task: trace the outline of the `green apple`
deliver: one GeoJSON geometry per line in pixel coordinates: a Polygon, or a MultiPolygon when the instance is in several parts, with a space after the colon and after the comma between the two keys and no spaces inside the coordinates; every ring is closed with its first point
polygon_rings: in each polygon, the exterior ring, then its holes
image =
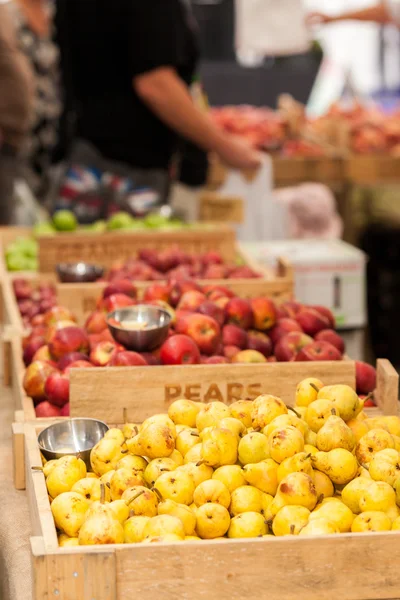
{"type": "Polygon", "coordinates": [[[129,229],[134,221],[133,217],[129,213],[122,211],[120,211],[111,216],[108,220],[107,225],[107,229],[110,230],[129,229]]]}
{"type": "Polygon", "coordinates": [[[54,213],[53,218],[53,224],[55,228],[59,231],[75,231],[78,225],[76,217],[72,211],[67,210],[63,209],[64,210],[59,210],[54,213]]]}
{"type": "Polygon", "coordinates": [[[54,226],[49,222],[40,222],[42,223],[37,223],[33,228],[33,236],[53,235],[57,233],[57,232],[54,226]]]}

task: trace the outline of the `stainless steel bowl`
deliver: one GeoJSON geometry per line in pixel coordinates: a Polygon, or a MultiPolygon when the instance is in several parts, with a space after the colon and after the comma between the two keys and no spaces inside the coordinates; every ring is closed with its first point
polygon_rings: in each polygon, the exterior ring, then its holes
{"type": "Polygon", "coordinates": [[[93,282],[103,276],[104,270],[102,266],[80,262],[78,263],[61,263],[56,266],[57,275],[62,283],[74,283],[93,282]]]}
{"type": "Polygon", "coordinates": [[[93,447],[102,439],[109,428],[104,422],[98,420],[86,418],[73,418],[68,420],[56,423],[48,427],[41,432],[38,437],[38,441],[40,450],[46,460],[57,459],[67,455],[78,455],[85,462],[88,469],[90,469],[90,454],[93,447]]]}
{"type": "Polygon", "coordinates": [[[117,310],[107,315],[107,324],[112,335],[116,341],[131,350],[140,351],[149,351],[158,347],[167,339],[171,318],[170,313],[166,310],[156,306],[143,304],[117,310]],[[132,322],[146,326],[142,329],[134,329],[124,328],[124,322],[132,322]],[[114,319],[120,322],[122,326],[118,327],[110,323],[110,319],[114,319]]]}

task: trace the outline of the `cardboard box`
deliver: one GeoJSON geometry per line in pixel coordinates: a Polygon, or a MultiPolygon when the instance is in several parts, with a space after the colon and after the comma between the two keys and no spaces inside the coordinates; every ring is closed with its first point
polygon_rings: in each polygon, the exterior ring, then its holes
{"type": "Polygon", "coordinates": [[[268,265],[274,264],[278,255],[287,258],[291,263],[294,271],[295,285],[295,297],[302,303],[314,305],[323,305],[331,309],[335,315],[338,329],[361,328],[365,326],[367,321],[366,302],[366,265],[367,257],[362,251],[340,240],[290,240],[281,241],[243,244],[245,248],[250,255],[260,263],[268,265]]]}

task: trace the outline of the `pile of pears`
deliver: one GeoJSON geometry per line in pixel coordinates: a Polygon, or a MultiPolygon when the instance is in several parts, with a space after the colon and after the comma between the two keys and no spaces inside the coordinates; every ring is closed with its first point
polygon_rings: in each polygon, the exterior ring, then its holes
{"type": "Polygon", "coordinates": [[[53,516],[58,530],[60,546],[92,545],[96,544],[169,542],[282,536],[289,535],[310,536],[354,532],[400,530],[400,417],[368,418],[363,411],[363,403],[351,387],[344,385],[325,386],[319,379],[309,378],[299,383],[296,390],[295,406],[291,409],[278,397],[264,393],[253,401],[238,401],[229,406],[219,402],[204,404],[184,399],[171,403],[167,414],[156,414],[140,424],[126,423],[122,429],[111,428],[91,451],[91,473],[79,457],[69,456],[45,463],[43,468],[53,516]]]}

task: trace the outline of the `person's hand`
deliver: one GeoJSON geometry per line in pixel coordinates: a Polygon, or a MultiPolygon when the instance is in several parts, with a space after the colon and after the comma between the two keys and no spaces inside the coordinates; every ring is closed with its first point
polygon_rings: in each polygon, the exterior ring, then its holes
{"type": "Polygon", "coordinates": [[[262,160],[262,154],[256,150],[244,139],[232,136],[225,136],[219,147],[216,151],[222,162],[233,169],[244,170],[254,170],[260,167],[262,160]]]}
{"type": "Polygon", "coordinates": [[[307,15],[307,25],[326,24],[332,22],[332,17],[324,13],[318,12],[312,12],[307,15]]]}

